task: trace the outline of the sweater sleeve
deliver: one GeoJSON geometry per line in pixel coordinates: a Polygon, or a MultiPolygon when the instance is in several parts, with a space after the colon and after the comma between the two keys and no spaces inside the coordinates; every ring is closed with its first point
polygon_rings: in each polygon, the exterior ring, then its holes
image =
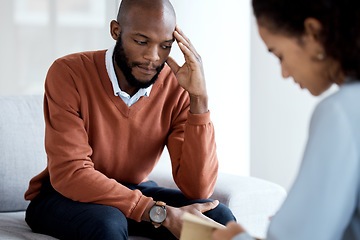
{"type": "Polygon", "coordinates": [[[48,167],[51,183],[56,190],[64,196],[75,201],[88,202],[107,205],[115,207],[122,211],[126,217],[137,221],[141,221],[141,217],[147,205],[153,199],[144,196],[139,190],[131,190],[114,180],[109,178],[94,168],[94,164],[91,158],[93,150],[89,144],[87,132],[82,118],[80,109],[81,101],[77,88],[75,79],[79,77],[66,64],[55,62],[49,70],[45,85],[45,91],[44,110],[46,127],[45,134],[45,146],[48,157],[48,167]]]}
{"type": "MultiPolygon", "coordinates": [[[[218,171],[218,161],[216,152],[216,148],[214,126],[210,119],[210,112],[202,114],[191,114],[188,107],[188,104],[184,104],[184,107],[174,123],[168,139],[167,145],[172,163],[172,169],[174,180],[177,185],[184,195],[191,199],[204,199],[210,197],[214,190],[218,171]]],[[[188,94],[185,92],[184,96],[188,98],[188,94]]]]}
{"type": "Polygon", "coordinates": [[[341,239],[354,213],[358,199],[357,196],[359,188],[358,176],[358,172],[360,168],[358,158],[359,160],[358,148],[348,116],[337,102],[331,101],[321,102],[314,112],[311,123],[309,137],[308,141],[299,173],[289,193],[287,198],[277,214],[273,218],[269,228],[268,239],[290,239],[294,240],[307,239],[341,239]]]}

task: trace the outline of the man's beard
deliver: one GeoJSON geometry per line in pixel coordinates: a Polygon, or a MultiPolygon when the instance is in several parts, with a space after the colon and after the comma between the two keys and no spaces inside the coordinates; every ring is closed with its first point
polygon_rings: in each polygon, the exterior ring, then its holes
{"type": "Polygon", "coordinates": [[[144,66],[145,65],[150,65],[146,63],[134,62],[130,63],[124,51],[123,44],[122,46],[121,34],[120,34],[117,41],[114,49],[113,58],[115,63],[121,70],[124,75],[127,82],[130,86],[137,88],[146,88],[153,84],[157,79],[159,75],[165,64],[164,62],[162,65],[156,67],[156,73],[152,79],[146,82],[143,82],[135,78],[133,74],[132,73],[132,67],[135,67],[140,65],[144,66]]]}

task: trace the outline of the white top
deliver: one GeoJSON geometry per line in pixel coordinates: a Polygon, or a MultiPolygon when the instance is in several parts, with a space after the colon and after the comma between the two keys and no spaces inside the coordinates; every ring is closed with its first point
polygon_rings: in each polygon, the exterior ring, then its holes
{"type": "MultiPolygon", "coordinates": [[[[272,240],[309,240],[313,239],[320,240],[353,240],[360,239],[360,108],[360,81],[352,81],[348,79],[347,83],[343,84],[338,91],[320,102],[314,112],[310,124],[309,137],[301,166],[297,177],[286,199],[277,214],[273,217],[269,227],[267,239],[272,240]]],[[[246,234],[241,234],[232,239],[241,240],[252,239],[246,234]]]]}
{"type": "Polygon", "coordinates": [[[151,90],[153,85],[152,85],[147,88],[140,88],[137,93],[132,96],[132,97],[127,93],[121,90],[119,85],[118,82],[114,68],[112,58],[115,46],[113,46],[106,51],[105,60],[107,71],[108,74],[113,87],[115,97],[116,96],[120,96],[120,97],[129,107],[131,106],[139,100],[141,96],[148,97],[149,97],[151,90]]]}

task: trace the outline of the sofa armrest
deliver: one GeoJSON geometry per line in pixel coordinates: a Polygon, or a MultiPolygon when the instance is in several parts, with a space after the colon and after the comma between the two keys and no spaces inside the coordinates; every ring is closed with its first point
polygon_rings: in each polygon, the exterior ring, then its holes
{"type": "MultiPolygon", "coordinates": [[[[267,229],[269,222],[269,218],[275,214],[286,196],[286,191],[280,186],[274,183],[268,181],[253,177],[242,176],[219,172],[217,181],[214,192],[211,198],[216,199],[230,208],[238,221],[249,233],[251,235],[257,238],[265,238],[267,229]]],[[[153,180],[163,187],[178,189],[173,179],[171,172],[171,166],[170,161],[166,155],[159,162],[154,171],[150,174],[149,179],[153,180]]]]}
{"type": "Polygon", "coordinates": [[[282,203],[286,196],[286,192],[285,189],[278,185],[268,181],[257,178],[244,176],[235,175],[224,173],[219,173],[217,183],[211,199],[217,199],[231,209],[237,220],[249,233],[251,235],[260,239],[265,238],[269,222],[269,218],[274,215],[282,203]]]}

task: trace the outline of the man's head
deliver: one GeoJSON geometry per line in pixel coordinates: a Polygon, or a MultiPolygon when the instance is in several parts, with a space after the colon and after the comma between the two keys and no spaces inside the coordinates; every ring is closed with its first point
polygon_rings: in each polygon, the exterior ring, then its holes
{"type": "Polygon", "coordinates": [[[124,75],[128,84],[133,87],[138,88],[144,88],[155,82],[159,73],[163,67],[165,62],[169,55],[172,44],[174,40],[173,34],[176,23],[176,19],[174,10],[171,4],[168,0],[123,0],[120,6],[117,21],[111,21],[111,35],[117,41],[115,46],[114,57],[115,63],[120,69],[124,75]]]}

